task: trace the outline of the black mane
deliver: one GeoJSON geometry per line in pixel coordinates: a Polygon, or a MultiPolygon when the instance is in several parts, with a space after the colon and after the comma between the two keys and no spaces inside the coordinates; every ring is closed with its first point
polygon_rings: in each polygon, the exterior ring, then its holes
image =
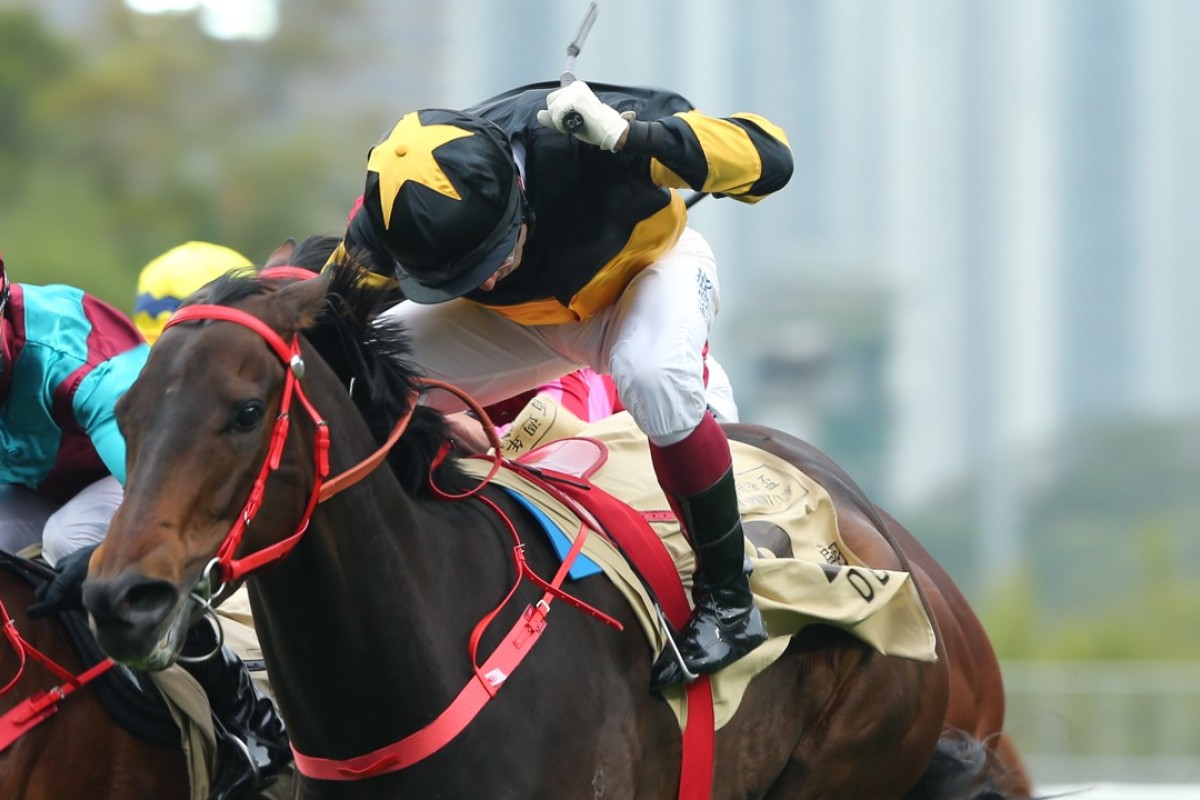
{"type": "Polygon", "coordinates": [[[319,273],[338,246],[341,242],[341,237],[334,235],[315,234],[306,238],[296,245],[289,259],[289,265],[303,267],[319,273]]]}
{"type": "MultiPolygon", "coordinates": [[[[377,321],[379,314],[395,303],[395,288],[363,280],[367,255],[353,254],[348,263],[332,268],[324,304],[313,326],[302,334],[347,388],[378,444],[385,441],[395,424],[409,409],[411,399],[419,388],[420,371],[410,357],[411,349],[407,332],[396,320],[377,321]]],[[[414,494],[429,492],[428,479],[436,452],[449,437],[444,416],[436,410],[418,405],[404,435],[390,452],[388,462],[405,489],[414,494]]],[[[273,290],[273,282],[259,281],[253,271],[235,271],[218,278],[195,300],[224,305],[273,290]]],[[[439,487],[460,491],[467,481],[452,458],[445,460],[434,475],[439,487]]]]}

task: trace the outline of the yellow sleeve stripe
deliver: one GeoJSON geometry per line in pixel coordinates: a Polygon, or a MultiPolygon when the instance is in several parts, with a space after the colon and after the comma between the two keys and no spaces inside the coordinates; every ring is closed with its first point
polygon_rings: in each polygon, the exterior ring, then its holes
{"type": "Polygon", "coordinates": [[[342,240],[328,258],[326,263],[322,268],[322,272],[329,270],[349,262],[349,255],[347,251],[345,241],[342,240]]]}
{"type": "Polygon", "coordinates": [[[707,161],[708,171],[702,191],[732,194],[739,194],[748,190],[761,176],[762,166],[759,152],[746,130],[727,120],[708,117],[696,111],[689,111],[676,115],[684,120],[695,134],[707,161]]]}
{"type": "MultiPolygon", "coordinates": [[[[360,284],[372,287],[382,287],[393,288],[398,286],[398,281],[395,277],[371,271],[364,271],[359,278],[360,284]]],[[[322,272],[333,270],[348,263],[352,259],[346,248],[344,240],[333,251],[322,268],[322,272]]]]}
{"type": "Polygon", "coordinates": [[[652,158],[650,166],[650,174],[652,182],[656,185],[662,187],[666,187],[679,189],[690,188],[686,181],[656,158],[652,158]]]}

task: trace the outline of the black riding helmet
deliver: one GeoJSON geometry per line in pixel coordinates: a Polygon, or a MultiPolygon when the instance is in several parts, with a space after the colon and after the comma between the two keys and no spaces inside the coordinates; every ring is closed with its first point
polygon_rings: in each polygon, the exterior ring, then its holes
{"type": "Polygon", "coordinates": [[[427,109],[406,114],[385,138],[370,151],[363,207],[354,217],[347,231],[346,246],[363,245],[392,257],[403,295],[417,303],[437,303],[463,296],[483,283],[514,250],[523,218],[523,204],[516,165],[507,139],[501,128],[481,118],[455,110],[427,109]]]}

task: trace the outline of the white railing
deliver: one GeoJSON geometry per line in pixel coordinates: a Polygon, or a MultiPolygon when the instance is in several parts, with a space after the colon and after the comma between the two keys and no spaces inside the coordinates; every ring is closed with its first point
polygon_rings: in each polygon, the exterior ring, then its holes
{"type": "Polygon", "coordinates": [[[1050,798],[1061,798],[1061,800],[1200,800],[1200,784],[1182,785],[1156,784],[1092,784],[1053,785],[1038,787],[1039,795],[1050,798]]]}
{"type": "Polygon", "coordinates": [[[1003,665],[1008,703],[1006,727],[1017,744],[1038,784],[1091,784],[1103,782],[1173,784],[1196,784],[1194,797],[1200,799],[1200,662],[1080,662],[1007,661],[1003,665]]]}

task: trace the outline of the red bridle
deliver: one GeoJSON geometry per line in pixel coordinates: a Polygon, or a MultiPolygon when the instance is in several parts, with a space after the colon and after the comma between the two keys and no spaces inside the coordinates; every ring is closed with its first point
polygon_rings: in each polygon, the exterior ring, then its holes
{"type": "MultiPolygon", "coordinates": [[[[267,564],[285,558],[299,542],[321,497],[322,485],[329,472],[328,454],[330,442],[328,425],[309,399],[300,381],[304,371],[299,334],[293,334],[289,343],[263,321],[244,311],[226,306],[203,304],[182,307],[166,323],[164,330],[184,322],[202,320],[216,320],[232,322],[243,326],[258,334],[279,357],[287,369],[279,409],[265,459],[242,511],[217,550],[216,557],[221,580],[230,583],[267,564]],[[299,400],[314,425],[315,465],[313,485],[305,510],[293,534],[240,559],[233,557],[243,539],[246,529],[260,510],[268,476],[279,467],[290,424],[290,408],[294,398],[299,400]]],[[[401,433],[411,417],[412,409],[398,424],[401,433]]]]}

